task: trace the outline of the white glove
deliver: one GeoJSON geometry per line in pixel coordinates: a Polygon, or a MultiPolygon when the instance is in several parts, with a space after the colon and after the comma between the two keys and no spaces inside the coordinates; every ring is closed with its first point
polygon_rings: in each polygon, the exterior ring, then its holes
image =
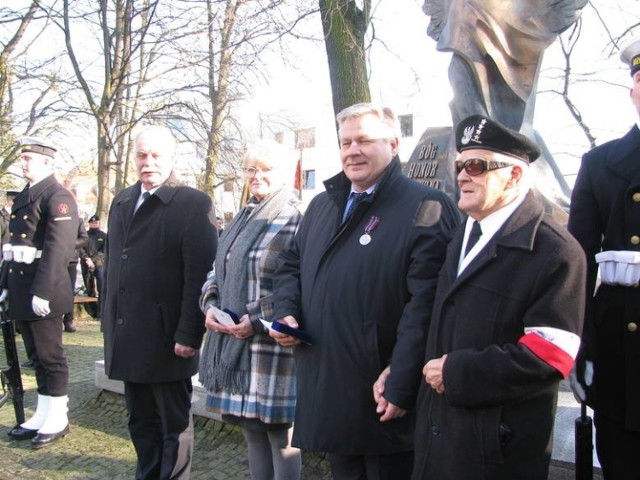
{"type": "Polygon", "coordinates": [[[12,246],[11,244],[6,244],[2,246],[2,252],[3,260],[6,261],[12,261],[13,259],[12,246]]]}
{"type": "Polygon", "coordinates": [[[2,303],[6,301],[8,296],[8,289],[3,289],[1,293],[0,294],[0,303],[2,303]]]}
{"type": "Polygon", "coordinates": [[[49,301],[34,295],[32,299],[32,308],[34,312],[37,316],[43,317],[49,314],[50,310],[49,301]]]}
{"type": "Polygon", "coordinates": [[[31,264],[35,259],[36,254],[37,250],[35,247],[23,246],[13,246],[12,249],[13,257],[14,261],[27,264],[31,264]]]}
{"type": "MultiPolygon", "coordinates": [[[[575,398],[579,403],[586,401],[586,393],[583,386],[578,379],[577,374],[576,367],[575,363],[569,375],[569,382],[575,398]]],[[[593,361],[585,361],[584,376],[584,384],[589,387],[593,381],[593,361]]]]}

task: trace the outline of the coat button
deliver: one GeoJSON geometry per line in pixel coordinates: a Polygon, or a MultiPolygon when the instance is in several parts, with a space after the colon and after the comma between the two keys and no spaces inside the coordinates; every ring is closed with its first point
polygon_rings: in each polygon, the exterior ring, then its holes
{"type": "Polygon", "coordinates": [[[126,260],[128,259],[128,255],[126,254],[122,254],[121,258],[122,260],[126,260]]]}
{"type": "Polygon", "coordinates": [[[431,430],[433,436],[438,436],[440,434],[440,430],[439,427],[435,426],[433,426],[432,425],[431,430]]]}
{"type": "Polygon", "coordinates": [[[124,324],[124,322],[122,318],[118,318],[116,322],[119,326],[120,325],[124,324]]]}
{"type": "Polygon", "coordinates": [[[637,192],[632,195],[633,202],[640,202],[640,192],[637,192]]]}
{"type": "Polygon", "coordinates": [[[28,215],[24,215],[23,218],[23,220],[28,220],[29,216],[28,218],[28,215]]]}
{"type": "Polygon", "coordinates": [[[640,237],[636,235],[632,235],[630,239],[631,244],[636,245],[640,244],[640,237]]]}
{"type": "Polygon", "coordinates": [[[13,269],[11,267],[9,270],[9,273],[13,273],[13,269]]]}
{"type": "Polygon", "coordinates": [[[13,237],[14,235],[14,233],[12,232],[10,232],[10,237],[13,237]]]}
{"type": "Polygon", "coordinates": [[[15,219],[16,217],[15,213],[14,215],[13,213],[10,217],[11,219],[15,219]]]}
{"type": "Polygon", "coordinates": [[[628,322],[627,328],[629,332],[636,332],[638,328],[638,325],[634,322],[630,322],[629,324],[628,322]]]}
{"type": "Polygon", "coordinates": [[[20,235],[21,238],[26,238],[27,236],[27,234],[25,233],[23,233],[21,234],[20,235]]]}

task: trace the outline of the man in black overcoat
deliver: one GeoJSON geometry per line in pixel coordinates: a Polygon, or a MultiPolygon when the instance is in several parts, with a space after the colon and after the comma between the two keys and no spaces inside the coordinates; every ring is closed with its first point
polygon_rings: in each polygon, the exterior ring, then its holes
{"type": "Polygon", "coordinates": [[[328,453],[334,480],[403,480],[411,477],[413,450],[414,409],[437,276],[444,257],[448,232],[458,225],[460,218],[454,204],[444,193],[418,183],[402,174],[398,156],[399,131],[397,118],[390,109],[370,104],[356,104],[337,114],[343,171],[325,182],[326,191],[313,199],[291,245],[281,253],[281,264],[276,277],[276,300],[274,318],[308,331],[313,339],[313,345],[300,344],[291,336],[269,333],[284,345],[295,345],[297,399],[293,444],[304,449],[328,453]],[[386,381],[384,388],[374,388],[380,377],[386,381]]]}
{"type": "Polygon", "coordinates": [[[584,304],[585,262],[575,239],[544,212],[542,204],[531,192],[530,163],[538,157],[541,150],[526,137],[484,116],[476,115],[465,119],[455,128],[458,154],[455,164],[460,192],[459,208],[469,216],[448,245],[446,260],[440,273],[426,348],[426,361],[417,409],[414,480],[538,480],[547,479],[559,382],[570,372],[579,348],[584,304]]]}
{"type": "MultiPolygon", "coordinates": [[[[593,408],[596,431],[596,449],[604,477],[608,480],[637,480],[640,476],[640,366],[640,236],[640,119],[625,136],[596,147],[584,155],[572,194],[569,222],[569,230],[578,240],[585,252],[588,267],[586,316],[581,353],[571,382],[575,395],[593,408]],[[601,285],[597,286],[598,263],[600,267],[601,285]]],[[[629,97],[640,115],[640,37],[621,51],[621,60],[631,68],[632,86],[629,97]]]]}
{"type": "Polygon", "coordinates": [[[175,140],[170,131],[162,126],[144,127],[135,138],[134,151],[139,181],[116,195],[110,207],[106,255],[105,287],[102,293],[102,320],[105,348],[105,371],[109,378],[124,381],[125,398],[129,416],[129,430],[137,455],[136,479],[185,479],[189,477],[193,447],[193,424],[190,410],[192,387],[191,378],[198,368],[198,351],[205,331],[204,316],[198,306],[200,290],[215,256],[217,240],[211,199],[205,194],[179,183],[173,172],[175,161],[175,140]]]}
{"type": "Polygon", "coordinates": [[[35,369],[38,395],[36,410],[33,417],[9,431],[9,436],[17,440],[31,439],[32,447],[39,448],[50,444],[69,433],[67,412],[68,394],[68,367],[62,344],[63,315],[73,308],[73,296],[67,267],[69,259],[73,254],[79,220],[75,201],[71,193],[58,183],[53,173],[53,165],[56,149],[48,140],[24,137],[21,141],[21,154],[20,165],[28,185],[14,198],[9,225],[10,243],[3,246],[4,260],[1,283],[9,304],[9,314],[16,322],[17,329],[21,332],[27,354],[35,369]]]}

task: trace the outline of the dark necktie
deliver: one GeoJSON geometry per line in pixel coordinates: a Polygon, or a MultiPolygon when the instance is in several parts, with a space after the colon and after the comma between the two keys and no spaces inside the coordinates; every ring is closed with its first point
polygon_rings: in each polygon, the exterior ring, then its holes
{"type": "Polygon", "coordinates": [[[364,192],[352,192],[350,196],[351,202],[347,210],[344,215],[343,220],[344,221],[349,218],[357,206],[368,194],[366,191],[364,192]]]}
{"type": "Polygon", "coordinates": [[[482,231],[480,225],[478,221],[474,221],[466,246],[465,251],[465,257],[473,247],[478,241],[481,235],[482,235],[482,231]]]}
{"type": "Polygon", "coordinates": [[[142,201],[136,202],[133,212],[135,213],[139,209],[142,204],[146,202],[151,195],[148,191],[146,191],[142,193],[142,201]]]}

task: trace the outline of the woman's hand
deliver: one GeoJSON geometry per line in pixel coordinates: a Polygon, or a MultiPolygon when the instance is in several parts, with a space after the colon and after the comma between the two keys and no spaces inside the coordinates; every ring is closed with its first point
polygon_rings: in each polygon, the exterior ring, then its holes
{"type": "Polygon", "coordinates": [[[207,310],[205,318],[205,327],[209,330],[219,333],[224,334],[229,334],[229,327],[220,323],[216,317],[214,308],[209,307],[207,310]]]}
{"type": "Polygon", "coordinates": [[[234,336],[238,339],[243,340],[250,337],[254,335],[255,333],[248,314],[245,314],[240,318],[240,322],[235,325],[227,327],[227,333],[234,336]]]}

